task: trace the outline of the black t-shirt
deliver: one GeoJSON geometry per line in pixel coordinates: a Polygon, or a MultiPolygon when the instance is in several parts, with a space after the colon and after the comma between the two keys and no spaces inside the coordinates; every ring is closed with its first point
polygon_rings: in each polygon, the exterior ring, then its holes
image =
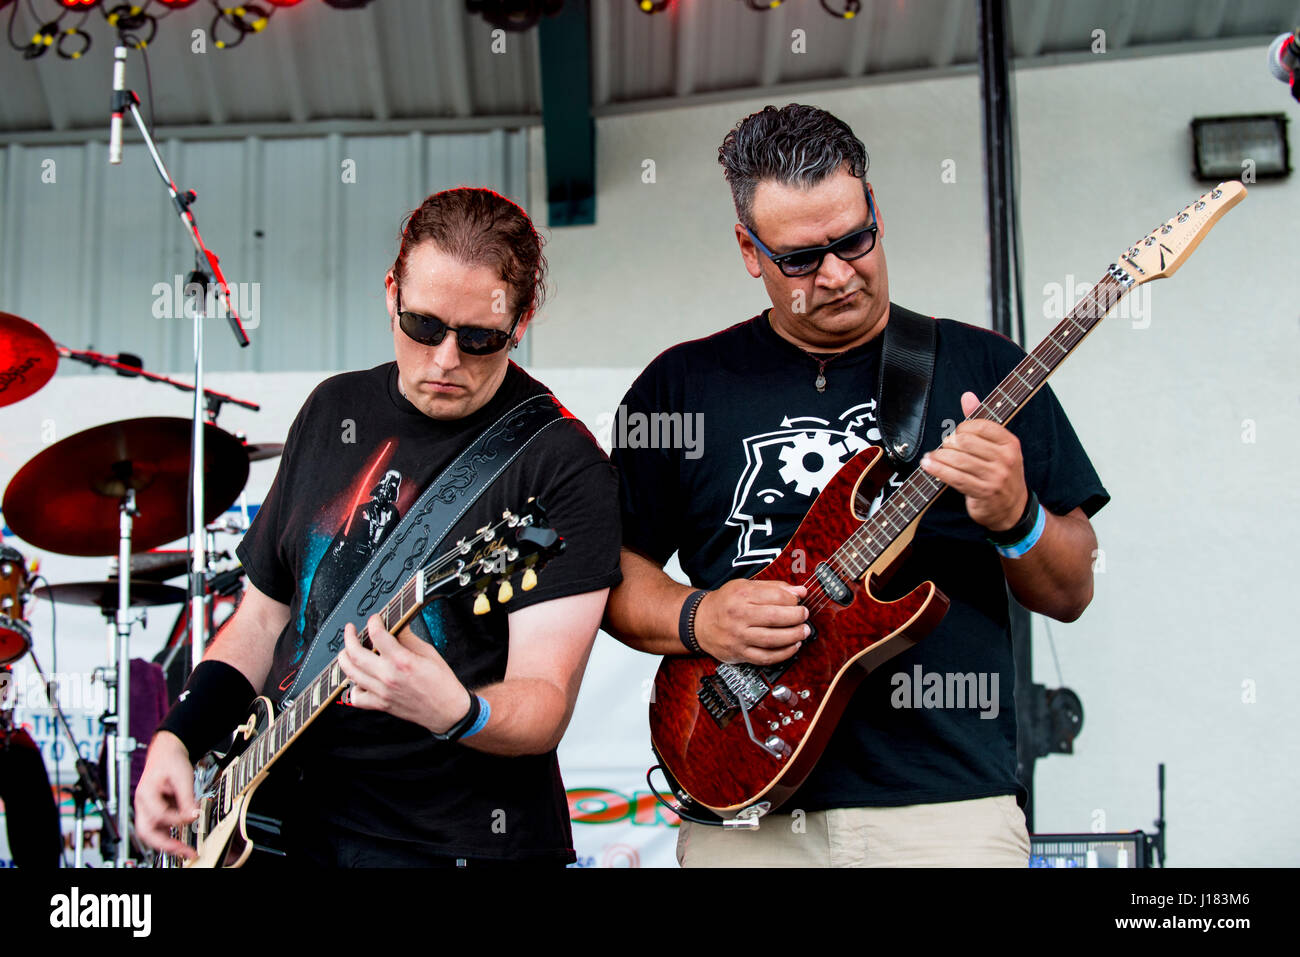
{"type": "MultiPolygon", "coordinates": [[[[399,393],[395,363],[332,377],[316,388],[292,424],[274,484],[237,552],[253,585],[290,609],[290,621],[278,640],[264,692],[278,698],[291,684],[311,638],[369,556],[423,490],[456,455],[505,412],[546,389],[511,362],[500,389],[482,409],[459,421],[438,421],[425,416],[399,393]]],[[[280,797],[285,817],[308,816],[379,837],[416,841],[448,856],[574,859],[565,794],[555,753],[504,757],[433,739],[426,729],[383,713],[339,705],[329,708],[287,752],[269,790],[280,797]]],[[[569,416],[547,429],[507,469],[447,535],[448,543],[469,535],[536,496],[567,546],[540,574],[536,587],[478,617],[472,613],[472,597],[433,601],[412,623],[413,632],[436,647],[465,686],[475,689],[503,679],[509,650],[508,613],[531,605],[618,584],[618,513],[615,471],[581,422],[569,416]]]]}
{"type": "MultiPolygon", "coordinates": [[[[814,357],[777,335],[764,314],[709,337],[677,345],[658,356],[632,385],[615,420],[613,461],[619,470],[624,543],[662,564],[675,552],[694,586],[714,589],[730,579],[752,576],[778,555],[827,481],[855,451],[881,443],[875,414],[882,336],[838,355],[814,357]],[[675,448],[652,448],[654,428],[637,435],[633,427],[655,413],[679,413],[694,442],[675,448]],[[824,393],[814,387],[820,369],[826,379],[824,393]]],[[[922,518],[908,558],[880,597],[896,597],[922,581],[933,580],[952,602],[937,630],[872,673],[857,691],[816,769],[786,807],[809,810],[853,806],[890,806],[1022,793],[1016,777],[1014,676],[1005,581],[997,552],[966,512],[964,496],[948,488],[922,518]],[[934,691],[937,680],[953,690],[947,699],[934,691]]],[[[1050,388],[1043,387],[1008,426],[1021,442],[1027,483],[1048,510],[1063,515],[1080,506],[1091,517],[1109,498],[1050,388]]],[[[964,418],[959,401],[964,390],[986,397],[1025,354],[1010,340],[986,330],[940,318],[934,381],[921,448],[930,451],[964,418]]],[[[891,476],[881,497],[900,485],[917,465],[891,476]]]]}

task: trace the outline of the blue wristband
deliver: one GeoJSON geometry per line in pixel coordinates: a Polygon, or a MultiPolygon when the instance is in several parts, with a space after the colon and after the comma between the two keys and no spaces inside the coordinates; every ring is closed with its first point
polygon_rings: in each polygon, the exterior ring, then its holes
{"type": "Polygon", "coordinates": [[[489,701],[481,696],[475,695],[479,702],[480,708],[479,714],[477,718],[470,728],[461,735],[461,739],[470,737],[482,730],[488,722],[491,712],[489,701]]]}
{"type": "Polygon", "coordinates": [[[1031,549],[1038,541],[1045,527],[1046,515],[1043,505],[1039,504],[1036,520],[1031,530],[1024,538],[1017,542],[1006,546],[999,545],[995,546],[1001,556],[1012,559],[1019,559],[1031,549]]]}

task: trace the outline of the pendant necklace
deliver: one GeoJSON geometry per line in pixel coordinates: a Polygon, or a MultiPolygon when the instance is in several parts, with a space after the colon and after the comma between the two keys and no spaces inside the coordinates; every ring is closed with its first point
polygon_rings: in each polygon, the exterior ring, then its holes
{"type": "Polygon", "coordinates": [[[833,354],[824,358],[820,358],[810,353],[807,354],[818,363],[818,372],[814,384],[819,394],[824,392],[827,384],[827,380],[825,374],[825,368],[828,363],[832,361],[840,355],[840,353],[833,354]]]}

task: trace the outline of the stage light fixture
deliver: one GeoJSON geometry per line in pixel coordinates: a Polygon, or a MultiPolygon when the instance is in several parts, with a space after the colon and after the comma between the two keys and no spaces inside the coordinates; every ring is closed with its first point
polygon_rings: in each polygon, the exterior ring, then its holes
{"type": "Polygon", "coordinates": [[[543,16],[553,16],[559,12],[563,6],[563,0],[466,0],[466,11],[481,16],[492,26],[512,32],[523,32],[535,27],[543,16]]]}
{"type": "Polygon", "coordinates": [[[1266,179],[1287,177],[1291,172],[1285,113],[1194,118],[1191,122],[1196,177],[1201,180],[1217,182],[1227,179],[1266,179]]]}
{"type": "Polygon", "coordinates": [[[861,11],[861,4],[860,0],[840,0],[841,9],[833,9],[829,0],[820,0],[822,8],[830,15],[838,19],[850,20],[856,17],[861,11]]]}

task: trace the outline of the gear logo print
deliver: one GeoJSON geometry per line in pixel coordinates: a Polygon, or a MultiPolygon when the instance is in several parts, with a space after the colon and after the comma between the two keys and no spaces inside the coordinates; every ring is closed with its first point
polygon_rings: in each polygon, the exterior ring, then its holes
{"type": "Polygon", "coordinates": [[[810,416],[784,416],[778,428],[742,439],[746,464],[737,482],[727,524],[739,529],[733,567],[769,562],[779,554],[782,542],[776,528],[788,526],[788,521],[801,519],[814,499],[852,455],[881,440],[875,417],[876,401],[870,400],[845,410],[834,421],[810,416]]]}
{"type": "Polygon", "coordinates": [[[837,472],[843,460],[847,458],[848,444],[846,440],[835,441],[829,432],[817,431],[798,434],[792,443],[781,449],[778,457],[783,464],[777,473],[789,485],[793,485],[798,494],[812,497],[819,493],[837,472]]]}

